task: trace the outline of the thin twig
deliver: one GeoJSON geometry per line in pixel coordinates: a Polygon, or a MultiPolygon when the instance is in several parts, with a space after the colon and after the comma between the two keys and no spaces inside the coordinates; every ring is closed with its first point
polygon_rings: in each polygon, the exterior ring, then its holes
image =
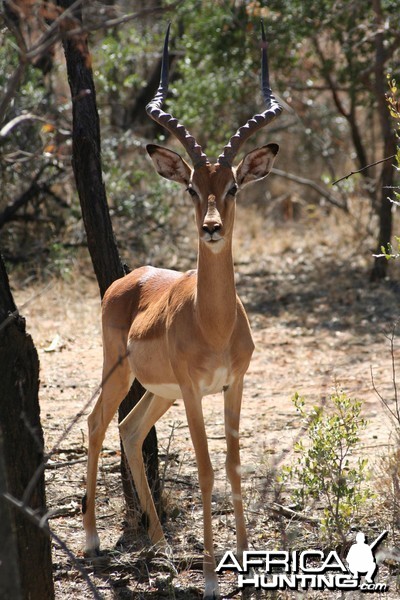
{"type": "Polygon", "coordinates": [[[12,495],[6,492],[2,494],[2,497],[14,507],[23,513],[29,520],[46,534],[49,535],[70,559],[80,573],[87,584],[95,600],[104,600],[103,596],[100,595],[96,586],[95,586],[86,572],[81,566],[75,555],[61,538],[51,530],[48,524],[48,519],[51,515],[51,513],[47,513],[42,516],[37,514],[36,512],[12,495]]]}
{"type": "Polygon", "coordinates": [[[373,389],[392,418],[395,422],[398,429],[400,426],[400,409],[397,385],[396,367],[394,353],[394,342],[396,329],[397,325],[397,320],[393,326],[392,332],[390,336],[385,336],[390,340],[391,354],[392,376],[392,381],[394,393],[394,397],[395,407],[394,409],[390,406],[388,400],[386,400],[378,390],[375,384],[372,368],[370,368],[372,385],[373,389]]]}
{"type": "Polygon", "coordinates": [[[394,353],[394,342],[397,324],[397,320],[393,326],[392,332],[390,338],[391,351],[392,373],[392,380],[394,393],[395,405],[396,416],[398,424],[400,425],[400,410],[398,394],[397,385],[396,371],[396,367],[394,353]]]}
{"type": "Polygon", "coordinates": [[[36,293],[32,296],[18,309],[12,312],[10,312],[8,316],[0,324],[0,333],[4,329],[14,320],[21,316],[21,311],[27,306],[54,286],[56,284],[53,282],[48,283],[41,291],[36,293]]]}
{"type": "Polygon", "coordinates": [[[129,355],[129,350],[122,355],[121,355],[105,377],[82,408],[72,420],[56,441],[51,450],[43,457],[43,461],[38,467],[33,475],[26,488],[22,500],[23,504],[27,505],[33,493],[39,479],[43,473],[49,460],[69,434],[72,429],[78,421],[79,421],[95,398],[98,394],[102,387],[115,371],[129,355]]]}
{"type": "Polygon", "coordinates": [[[396,154],[390,156],[380,160],[367,165],[359,169],[360,170],[353,171],[346,175],[334,181],[331,185],[335,185],[345,179],[347,179],[353,175],[361,172],[371,167],[376,165],[387,161],[392,159],[396,157],[396,154]]]}
{"type": "Polygon", "coordinates": [[[57,469],[62,468],[73,465],[87,462],[87,458],[82,458],[80,459],[76,459],[63,462],[56,462],[52,463],[48,462],[46,464],[46,469],[57,469]]]}
{"type": "Polygon", "coordinates": [[[316,524],[320,524],[320,519],[306,515],[293,510],[280,504],[275,502],[271,505],[266,505],[266,508],[275,514],[286,517],[292,519],[310,523],[315,525],[316,524]]]}

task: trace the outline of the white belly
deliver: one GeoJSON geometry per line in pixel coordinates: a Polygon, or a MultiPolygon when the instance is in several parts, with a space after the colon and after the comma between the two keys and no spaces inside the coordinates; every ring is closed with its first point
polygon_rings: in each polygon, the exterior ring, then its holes
{"type": "Polygon", "coordinates": [[[182,398],[182,393],[179,384],[150,384],[142,383],[143,387],[147,390],[156,395],[164,398],[173,400],[182,398]]]}
{"type": "MultiPolygon", "coordinates": [[[[214,394],[222,392],[224,387],[230,384],[230,378],[228,373],[228,369],[224,367],[219,367],[209,379],[200,380],[198,391],[201,397],[211,394],[214,394]]],[[[183,398],[180,385],[174,383],[162,384],[146,383],[142,383],[144,388],[156,395],[164,398],[173,400],[183,398]]]]}

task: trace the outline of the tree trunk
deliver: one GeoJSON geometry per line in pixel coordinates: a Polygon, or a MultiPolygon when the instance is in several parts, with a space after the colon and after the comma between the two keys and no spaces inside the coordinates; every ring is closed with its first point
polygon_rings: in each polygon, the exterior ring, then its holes
{"type": "MultiPolygon", "coordinates": [[[[102,178],[100,129],[95,90],[86,34],[79,34],[73,37],[65,37],[63,42],[73,107],[73,140],[72,161],[87,238],[88,247],[99,286],[101,297],[113,281],[124,276],[125,271],[120,258],[115,240],[109,213],[105,189],[102,178]]],[[[149,480],[150,488],[159,491],[158,453],[156,432],[154,426],[143,444],[143,454],[149,480]]],[[[125,498],[129,513],[138,511],[138,503],[133,488],[130,472],[127,468],[122,447],[121,471],[125,498]]],[[[144,392],[139,382],[135,381],[128,395],[119,408],[119,422],[123,419],[140,399],[144,392]]],[[[78,8],[75,13],[75,20],[71,25],[74,29],[82,23],[81,12],[78,8]]],[[[74,3],[70,0],[59,0],[59,5],[66,9],[74,3]]],[[[159,494],[156,493],[155,502],[159,503],[159,494]]]]}
{"type": "MultiPolygon", "coordinates": [[[[0,397],[0,417],[1,457],[0,472],[5,465],[5,472],[0,473],[0,491],[5,492],[4,487],[17,501],[23,498],[32,477],[43,462],[43,434],[40,421],[40,411],[38,399],[39,379],[39,362],[37,353],[31,337],[26,332],[24,319],[18,314],[12,297],[4,264],[0,255],[0,356],[1,374],[0,397]]],[[[54,596],[50,537],[24,515],[22,511],[7,505],[5,499],[1,497],[1,533],[7,537],[1,537],[0,552],[0,598],[22,598],[32,600],[51,600],[54,596]],[[5,590],[16,590],[12,593],[2,595],[5,590]],[[14,565],[9,569],[4,566],[11,563],[14,565]],[[15,563],[15,551],[17,555],[17,563],[15,563]],[[7,512],[11,520],[7,520],[7,512]]],[[[45,513],[45,486],[43,473],[26,500],[27,506],[41,514],[45,513]]]]}
{"type": "MultiPolygon", "coordinates": [[[[376,29],[374,38],[375,44],[375,93],[378,105],[379,118],[384,150],[384,158],[396,154],[396,138],[385,96],[387,89],[385,66],[384,29],[384,18],[380,0],[373,0],[372,4],[375,15],[375,25],[376,29]]],[[[380,183],[381,195],[379,214],[379,231],[377,249],[377,254],[381,254],[381,247],[387,247],[391,240],[392,230],[392,204],[389,198],[393,198],[394,175],[395,171],[392,161],[385,161],[383,164],[380,183]]],[[[386,277],[388,261],[385,257],[378,257],[375,261],[370,278],[372,282],[386,277]]]]}
{"type": "Polygon", "coordinates": [[[0,538],[1,542],[0,553],[0,598],[18,600],[22,600],[22,595],[20,571],[20,566],[18,556],[18,547],[14,521],[10,505],[2,496],[8,492],[7,470],[4,455],[4,442],[0,427],[0,512],[1,516],[0,523],[0,538]]]}

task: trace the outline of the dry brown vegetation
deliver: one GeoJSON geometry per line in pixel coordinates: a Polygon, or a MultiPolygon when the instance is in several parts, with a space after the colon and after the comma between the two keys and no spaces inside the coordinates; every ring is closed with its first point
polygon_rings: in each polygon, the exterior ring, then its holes
{"type": "MultiPolygon", "coordinates": [[[[392,278],[377,285],[368,283],[369,248],[359,232],[359,218],[350,218],[340,213],[303,206],[300,219],[283,221],[280,209],[246,204],[238,209],[236,236],[237,286],[252,323],[256,348],[245,383],[241,431],[241,443],[248,525],[252,549],[270,549],[319,547],[318,529],[312,522],[281,516],[277,504],[290,505],[290,489],[278,489],[271,475],[291,459],[294,440],[304,435],[290,399],[296,390],[313,403],[322,402],[336,385],[364,402],[363,413],[368,422],[360,452],[370,460],[376,496],[365,510],[361,528],[372,537],[387,527],[390,531],[386,545],[392,551],[400,541],[393,521],[392,481],[381,459],[390,453],[392,426],[372,386],[371,369],[380,392],[390,400],[393,396],[390,348],[386,335],[398,317],[397,265],[393,265],[392,278]]],[[[28,280],[12,278],[16,302],[21,309],[39,352],[41,364],[41,414],[47,448],[58,445],[47,469],[47,500],[52,513],[51,526],[77,556],[76,564],[54,545],[54,574],[57,600],[92,597],[79,569],[87,571],[102,598],[201,598],[203,582],[200,567],[202,528],[201,505],[197,483],[195,463],[182,403],[178,400],[157,426],[164,491],[166,517],[164,526],[173,554],[169,560],[150,552],[148,541],[140,526],[132,530],[125,521],[119,470],[119,439],[115,420],[110,427],[101,457],[97,510],[104,556],[94,563],[84,560],[80,502],[84,489],[87,442],[86,420],[82,417],[59,445],[57,440],[95,391],[100,381],[102,361],[99,294],[93,277],[83,277],[82,271],[90,272],[90,264],[76,264],[66,278],[32,284],[28,280]]],[[[222,398],[215,396],[204,399],[205,418],[216,476],[214,502],[217,555],[234,548],[234,526],[224,469],[225,448],[223,429],[222,398]]],[[[379,571],[378,580],[389,584],[388,599],[398,597],[396,560],[387,559],[379,571]]],[[[223,597],[240,597],[233,574],[222,578],[223,597]]],[[[185,243],[186,250],[176,268],[193,266],[195,248],[185,243]]],[[[319,505],[310,517],[319,517],[319,505]]],[[[308,594],[315,598],[324,596],[317,592],[308,594]]],[[[192,228],[184,233],[190,239],[192,228]]]]}

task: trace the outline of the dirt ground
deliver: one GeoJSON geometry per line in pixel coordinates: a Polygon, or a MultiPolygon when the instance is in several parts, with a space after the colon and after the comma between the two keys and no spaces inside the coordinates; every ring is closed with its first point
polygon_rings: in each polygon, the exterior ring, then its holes
{"type": "MultiPolygon", "coordinates": [[[[330,230],[330,223],[301,223],[264,231],[262,223],[249,228],[238,224],[236,255],[237,288],[250,317],[256,348],[245,383],[241,430],[243,475],[251,548],[259,550],[283,549],[282,543],[301,547],[301,540],[312,534],[310,524],[276,516],[275,494],[268,483],[270,471],[290,462],[294,443],[303,433],[291,399],[297,390],[310,404],[324,402],[336,386],[364,402],[363,415],[368,421],[360,453],[368,459],[379,488],[383,488],[380,457],[387,455],[392,426],[372,385],[371,370],[378,390],[386,399],[393,400],[392,364],[388,337],[398,316],[399,285],[395,275],[378,285],[367,282],[370,257],[351,245],[347,246],[330,230]]],[[[14,285],[14,294],[38,350],[41,364],[41,413],[47,449],[56,448],[47,470],[47,492],[52,528],[77,558],[78,564],[54,543],[54,567],[56,599],[94,598],[81,571],[91,578],[99,597],[107,599],[140,598],[201,598],[203,582],[199,562],[202,548],[201,509],[194,458],[181,400],[177,402],[157,425],[167,519],[164,528],[174,556],[168,560],[152,555],[146,537],[140,530],[129,537],[126,533],[119,470],[120,451],[116,420],[109,428],[101,458],[97,504],[99,531],[105,556],[94,564],[85,560],[82,551],[84,539],[80,513],[80,500],[84,492],[87,440],[86,419],[90,406],[68,432],[71,421],[93,397],[100,381],[102,358],[99,297],[95,281],[77,274],[71,278],[33,286],[28,282],[14,285]]],[[[223,429],[222,397],[214,396],[204,399],[204,411],[216,481],[213,507],[217,555],[234,548],[234,523],[224,469],[225,449],[223,429]]],[[[373,538],[384,528],[390,528],[390,515],[385,516],[383,496],[377,496],[370,506],[365,533],[373,538]]],[[[378,578],[391,586],[384,598],[399,598],[395,570],[381,567],[378,578]]],[[[233,574],[222,577],[223,597],[240,597],[233,574]]],[[[396,535],[391,528],[386,548],[396,548],[396,535]]],[[[313,597],[340,597],[340,592],[314,593],[313,597]]],[[[284,489],[280,502],[290,504],[289,494],[284,489]]],[[[296,592],[274,597],[297,597],[296,592]]],[[[395,359],[399,352],[395,341],[395,359]]]]}

